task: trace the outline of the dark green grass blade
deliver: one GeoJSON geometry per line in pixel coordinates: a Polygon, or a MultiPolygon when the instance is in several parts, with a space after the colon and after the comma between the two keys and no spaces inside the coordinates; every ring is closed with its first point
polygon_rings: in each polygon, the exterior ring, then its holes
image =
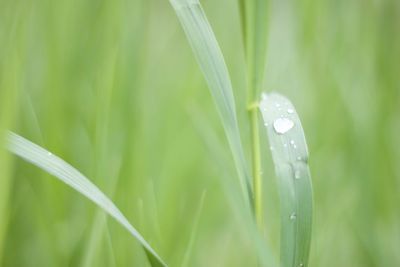
{"type": "Polygon", "coordinates": [[[140,242],[144,249],[152,266],[157,267],[167,266],[154,250],[134,227],[129,222],[126,218],[110,199],[87,178],[74,168],[63,160],[37,145],[14,133],[9,133],[8,138],[8,149],[14,154],[28,162],[33,164],[59,179],[89,199],[106,212],[122,225],[135,238],[140,242]]]}
{"type": "Polygon", "coordinates": [[[287,98],[275,93],[270,94],[264,94],[260,103],[260,108],[267,130],[271,150],[277,176],[279,180],[281,208],[281,267],[294,267],[307,266],[310,248],[312,219],[312,190],[311,179],[308,164],[308,151],[303,130],[301,124],[300,120],[291,102],[287,98]]]}

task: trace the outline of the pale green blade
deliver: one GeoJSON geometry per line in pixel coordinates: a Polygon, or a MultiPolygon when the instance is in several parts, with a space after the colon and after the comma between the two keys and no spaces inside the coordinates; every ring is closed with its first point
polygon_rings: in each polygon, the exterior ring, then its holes
{"type": "Polygon", "coordinates": [[[262,87],[263,80],[266,60],[267,41],[268,29],[268,0],[239,0],[239,7],[241,16],[242,28],[245,49],[247,68],[248,90],[248,97],[250,102],[255,101],[259,94],[262,87]]]}
{"type": "Polygon", "coordinates": [[[299,118],[292,104],[287,98],[275,93],[263,94],[260,104],[260,108],[266,127],[273,159],[277,176],[279,180],[281,208],[281,267],[292,267],[307,266],[310,248],[312,219],[312,187],[310,174],[308,164],[308,151],[302,126],[299,118]]]}
{"type": "Polygon", "coordinates": [[[145,240],[137,230],[133,227],[122,213],[104,193],[87,178],[74,168],[63,160],[37,145],[14,133],[9,133],[8,138],[8,149],[17,156],[37,166],[65,183],[92,201],[120,223],[125,229],[129,231],[131,235],[139,241],[145,250],[151,265],[156,267],[161,266],[167,266],[153,249],[145,240]]]}
{"type": "Polygon", "coordinates": [[[233,156],[245,198],[251,199],[250,177],[242,146],[237,119],[236,110],[231,82],[223,56],[213,32],[209,23],[198,0],[169,0],[174,8],[191,46],[202,71],[207,82],[223,124],[225,131],[233,156]]]}

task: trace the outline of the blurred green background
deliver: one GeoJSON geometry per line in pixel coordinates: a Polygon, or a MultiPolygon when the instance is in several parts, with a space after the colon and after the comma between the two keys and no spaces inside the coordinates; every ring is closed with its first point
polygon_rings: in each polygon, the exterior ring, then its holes
{"type": "MultiPolygon", "coordinates": [[[[3,141],[4,129],[11,129],[57,154],[81,171],[110,196],[137,228],[171,266],[181,266],[192,233],[196,232],[188,266],[257,266],[254,248],[237,209],[234,188],[238,182],[221,125],[207,87],[173,11],[167,0],[0,0],[0,130],[3,141]],[[204,190],[206,195],[197,228],[195,219],[204,190]]],[[[376,266],[383,267],[400,266],[400,0],[270,0],[268,53],[264,89],[278,91],[288,96],[296,106],[302,119],[310,150],[310,165],[314,184],[315,212],[310,266],[376,266]]],[[[111,219],[107,219],[94,205],[60,182],[36,168],[8,155],[1,140],[0,161],[0,266],[148,266],[142,249],[130,235],[111,219]]],[[[247,124],[244,57],[237,2],[228,0],[202,0],[203,5],[224,54],[232,79],[244,144],[248,150],[249,133],[247,124]]],[[[274,253],[278,256],[279,206],[273,169],[265,140],[263,146],[266,239],[270,241],[274,253]]]]}

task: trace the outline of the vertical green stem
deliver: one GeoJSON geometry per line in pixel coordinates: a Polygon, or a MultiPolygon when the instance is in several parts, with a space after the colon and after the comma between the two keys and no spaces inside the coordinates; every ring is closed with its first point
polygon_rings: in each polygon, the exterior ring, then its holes
{"type": "Polygon", "coordinates": [[[252,163],[253,185],[253,191],[254,211],[256,222],[260,230],[262,230],[263,221],[262,202],[262,173],[261,166],[260,145],[260,141],[258,119],[258,107],[257,109],[258,104],[255,103],[249,106],[249,110],[251,135],[251,143],[252,163]]]}
{"type": "Polygon", "coordinates": [[[241,13],[241,18],[245,52],[247,67],[247,72],[248,108],[251,133],[251,142],[253,185],[253,202],[255,218],[261,232],[263,227],[262,220],[263,216],[262,211],[262,180],[261,167],[260,144],[258,120],[258,103],[257,103],[262,85],[264,73],[268,31],[267,30],[268,25],[267,21],[268,13],[268,0],[239,0],[239,5],[241,13]]]}

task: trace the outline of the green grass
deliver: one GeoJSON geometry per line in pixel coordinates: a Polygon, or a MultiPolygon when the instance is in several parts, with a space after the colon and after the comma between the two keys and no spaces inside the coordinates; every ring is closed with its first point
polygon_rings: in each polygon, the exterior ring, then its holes
{"type": "MultiPolygon", "coordinates": [[[[250,194],[251,207],[260,232],[255,234],[255,240],[262,239],[262,233],[264,228],[262,214],[261,163],[257,105],[257,100],[255,95],[261,87],[262,81],[260,77],[264,69],[265,48],[259,48],[265,46],[266,27],[254,29],[261,21],[263,15],[266,20],[264,11],[266,4],[256,1],[248,5],[241,3],[245,45],[247,49],[248,78],[250,123],[252,135],[253,186],[244,186],[250,184],[237,121],[235,102],[233,98],[230,78],[219,46],[199,2],[181,0],[183,1],[171,1],[183,27],[205,77],[219,112],[230,145],[246,199],[246,189],[250,194]],[[255,22],[247,19],[255,17],[255,22]]],[[[269,138],[272,145],[278,147],[272,150],[277,174],[280,178],[281,226],[281,266],[285,267],[308,266],[308,260],[310,247],[312,216],[312,186],[307,164],[308,154],[301,125],[292,105],[284,98],[275,95],[271,95],[260,101],[260,107],[265,123],[273,123],[276,118],[285,117],[293,117],[295,125],[292,134],[279,136],[269,127],[269,138]],[[281,110],[278,106],[285,106],[286,110],[281,110]],[[287,114],[289,109],[293,114],[287,114]],[[288,144],[293,142],[293,147],[288,144]]],[[[271,255],[270,251],[257,249],[257,254],[262,266],[274,266],[275,261],[270,258],[264,261],[263,254],[271,255]]]]}
{"type": "Polygon", "coordinates": [[[251,188],[250,184],[251,180],[244,153],[240,135],[236,112],[236,107],[230,78],[223,56],[213,32],[199,1],[187,0],[178,0],[180,1],[171,0],[171,3],[175,10],[189,41],[209,87],[220,116],[233,156],[242,188],[244,201],[251,203],[252,199],[251,188]]]}
{"type": "Polygon", "coordinates": [[[308,266],[308,260],[310,248],[312,223],[312,185],[308,163],[309,155],[305,137],[300,120],[296,111],[291,102],[286,98],[278,94],[264,94],[260,104],[260,108],[267,131],[269,139],[270,148],[275,167],[275,170],[279,180],[281,224],[281,238],[280,242],[281,266],[308,266]]]}
{"type": "Polygon", "coordinates": [[[257,223],[259,228],[262,232],[264,228],[263,211],[262,173],[260,146],[260,142],[257,105],[264,81],[264,73],[266,60],[267,42],[269,17],[268,10],[268,1],[264,0],[253,0],[249,1],[239,0],[243,37],[244,48],[245,50],[247,87],[247,107],[249,114],[249,121],[251,134],[252,168],[253,182],[254,210],[257,223]]]}
{"type": "Polygon", "coordinates": [[[139,241],[145,250],[150,262],[152,266],[166,266],[165,264],[151,246],[147,243],[143,237],[129,222],[126,218],[110,199],[87,178],[67,163],[50,152],[14,133],[10,133],[8,137],[8,149],[14,154],[28,162],[37,166],[60,180],[80,193],[93,202],[116,220],[135,238],[139,241]]]}
{"type": "MultiPolygon", "coordinates": [[[[400,22],[400,6],[397,0],[367,1],[305,1],[293,2],[271,1],[261,9],[256,6],[267,1],[201,1],[203,13],[196,6],[194,15],[206,14],[208,22],[202,16],[202,29],[209,29],[201,36],[213,39],[213,56],[199,66],[200,54],[195,55],[169,1],[120,0],[95,1],[1,0],[0,8],[0,136],[11,130],[54,153],[83,173],[119,207],[129,221],[169,266],[261,266],[278,266],[279,259],[299,261],[302,238],[290,239],[293,235],[286,215],[280,219],[280,174],[275,180],[274,161],[256,106],[261,91],[276,91],[292,100],[301,119],[310,153],[309,164],[314,190],[312,237],[308,266],[398,266],[400,241],[399,182],[399,101],[400,37],[397,33],[400,22]],[[262,220],[257,226],[246,205],[247,190],[258,188],[261,196],[258,207],[262,220]],[[225,106],[215,105],[218,93],[227,93],[225,106]],[[202,194],[206,190],[207,194],[197,223],[202,194]],[[288,232],[281,234],[281,223],[287,223],[288,232]],[[220,73],[210,62],[219,62],[220,73]],[[263,173],[254,179],[260,166],[263,173]],[[226,126],[231,127],[228,142],[226,126]]],[[[0,138],[0,266],[150,266],[141,244],[113,219],[105,219],[99,209],[84,197],[42,170],[13,158],[4,149],[4,138],[0,138]]]]}

